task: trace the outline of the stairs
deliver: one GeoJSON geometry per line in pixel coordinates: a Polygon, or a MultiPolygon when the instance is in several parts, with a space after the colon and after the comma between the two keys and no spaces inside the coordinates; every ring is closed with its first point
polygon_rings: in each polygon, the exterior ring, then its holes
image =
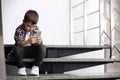
{"type": "MultiPolygon", "coordinates": [[[[10,70],[11,68],[14,73],[16,70],[14,67],[13,69],[8,66],[7,67],[8,73],[10,73],[8,76],[7,80],[44,80],[42,79],[49,80],[47,79],[54,80],[111,80],[120,79],[120,73],[101,73],[81,74],[77,75],[69,74],[64,73],[64,72],[74,70],[86,68],[93,66],[95,66],[105,64],[117,62],[120,62],[120,59],[101,58],[81,58],[79,59],[67,58],[64,57],[77,54],[83,54],[87,52],[90,52],[105,49],[110,49],[110,46],[85,46],[71,45],[73,46],[65,45],[46,45],[46,47],[44,47],[44,51],[46,52],[46,58],[44,58],[42,67],[41,67],[40,71],[46,71],[49,73],[47,74],[40,74],[40,77],[36,77],[28,75],[29,76],[22,76],[12,75],[12,73],[13,72],[8,72],[12,70],[10,70]]],[[[30,67],[33,61],[33,59],[27,59],[27,58],[23,60],[27,65],[28,69],[30,67]]],[[[13,47],[13,45],[5,45],[5,56],[13,47]]],[[[10,60],[6,60],[6,64],[14,66],[15,65],[14,61],[10,60]]]]}
{"type": "Polygon", "coordinates": [[[75,75],[67,74],[50,74],[44,75],[46,74],[41,74],[40,77],[28,76],[16,76],[18,75],[12,76],[8,76],[8,80],[113,80],[119,78],[120,78],[120,74],[116,73],[112,74],[109,73],[105,74],[86,74],[88,75],[84,74],[85,75],[81,74],[79,76],[75,75]]]}

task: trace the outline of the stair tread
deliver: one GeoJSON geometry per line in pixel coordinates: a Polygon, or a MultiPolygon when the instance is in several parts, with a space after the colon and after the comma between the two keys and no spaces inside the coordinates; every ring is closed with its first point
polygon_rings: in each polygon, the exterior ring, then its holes
{"type": "Polygon", "coordinates": [[[65,58],[48,58],[44,59],[44,62],[105,62],[116,61],[120,61],[120,59],[96,59],[98,58],[94,59],[75,59],[67,58],[69,59],[65,58]]]}
{"type": "MultiPolygon", "coordinates": [[[[48,48],[110,48],[110,46],[108,45],[44,45],[48,48]]],[[[3,45],[6,47],[14,47],[14,45],[6,44],[8,45],[3,45]]]]}
{"type": "Polygon", "coordinates": [[[105,45],[107,46],[101,45],[46,45],[47,48],[110,48],[110,46],[109,46],[105,45]]]}
{"type": "MultiPolygon", "coordinates": [[[[87,59],[79,59],[65,58],[44,58],[43,62],[120,62],[120,59],[99,59],[97,58],[91,59],[85,58],[87,59]]],[[[25,62],[31,62],[35,59],[26,58],[22,60],[25,62]]],[[[12,61],[6,60],[6,62],[14,62],[12,61]]]]}
{"type": "Polygon", "coordinates": [[[17,79],[21,80],[25,79],[23,80],[37,80],[46,79],[50,79],[54,80],[55,78],[55,80],[60,79],[58,80],[63,79],[68,79],[66,80],[71,79],[75,79],[73,80],[78,79],[92,79],[90,80],[95,79],[112,79],[110,78],[114,79],[112,78],[116,79],[120,78],[120,73],[95,73],[97,74],[93,73],[94,74],[81,74],[77,75],[69,74],[40,74],[40,77],[36,76],[38,77],[34,76],[23,76],[11,75],[13,76],[8,75],[7,80],[19,80],[17,79]]]}

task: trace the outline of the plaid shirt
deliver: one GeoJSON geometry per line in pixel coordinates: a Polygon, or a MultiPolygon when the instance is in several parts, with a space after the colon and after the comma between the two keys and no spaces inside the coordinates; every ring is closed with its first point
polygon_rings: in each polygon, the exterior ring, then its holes
{"type": "MultiPolygon", "coordinates": [[[[17,27],[14,35],[15,45],[17,45],[21,46],[21,42],[25,40],[26,32],[27,32],[24,25],[22,24],[17,27]]],[[[30,35],[31,37],[34,33],[34,29],[31,33],[30,31],[30,35]]],[[[38,30],[38,27],[36,26],[35,30],[38,30]]]]}

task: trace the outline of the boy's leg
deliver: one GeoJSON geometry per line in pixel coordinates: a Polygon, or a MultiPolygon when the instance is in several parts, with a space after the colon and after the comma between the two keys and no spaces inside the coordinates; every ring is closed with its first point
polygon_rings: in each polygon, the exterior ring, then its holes
{"type": "Polygon", "coordinates": [[[42,45],[38,45],[36,46],[32,46],[33,48],[32,47],[33,51],[35,60],[35,63],[33,67],[32,66],[31,74],[34,75],[38,76],[39,74],[39,69],[42,64],[42,63],[44,56],[42,45]]]}
{"type": "Polygon", "coordinates": [[[35,60],[35,66],[40,66],[42,63],[44,56],[45,58],[45,53],[46,53],[44,49],[43,50],[43,45],[38,45],[36,46],[29,46],[22,48],[24,47],[19,46],[15,46],[15,57],[18,68],[25,67],[25,65],[22,60],[24,57],[27,58],[34,58],[35,60]]]}
{"type": "Polygon", "coordinates": [[[33,46],[34,57],[35,59],[35,64],[33,65],[40,67],[42,65],[43,59],[45,56],[45,54],[44,54],[42,45],[37,45],[39,46],[33,46]]]}
{"type": "Polygon", "coordinates": [[[26,66],[25,65],[22,60],[24,55],[24,51],[23,47],[17,46],[15,46],[15,60],[17,64],[18,68],[22,68],[26,66]]]}
{"type": "Polygon", "coordinates": [[[24,55],[24,51],[22,47],[18,46],[15,46],[15,60],[19,69],[18,70],[18,75],[22,75],[23,76],[27,75],[25,66],[22,60],[24,55]]]}

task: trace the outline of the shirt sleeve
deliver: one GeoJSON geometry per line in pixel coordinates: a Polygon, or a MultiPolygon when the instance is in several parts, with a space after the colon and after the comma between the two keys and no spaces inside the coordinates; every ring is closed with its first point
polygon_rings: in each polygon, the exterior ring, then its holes
{"type": "Polygon", "coordinates": [[[18,28],[17,28],[15,32],[14,37],[15,42],[17,45],[21,45],[21,42],[24,41],[24,34],[22,30],[18,28]]]}

